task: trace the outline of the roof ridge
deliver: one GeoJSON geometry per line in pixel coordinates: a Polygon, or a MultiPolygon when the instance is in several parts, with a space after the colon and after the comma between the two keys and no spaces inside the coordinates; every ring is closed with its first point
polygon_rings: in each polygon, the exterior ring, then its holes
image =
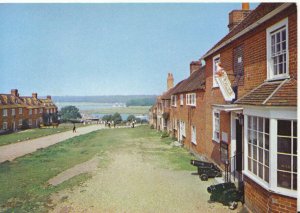
{"type": "Polygon", "coordinates": [[[268,96],[266,100],[262,103],[263,105],[267,103],[266,102],[270,100],[273,95],[282,87],[284,83],[285,83],[290,79],[285,79],[285,80],[281,82],[273,92],[268,96]]]}

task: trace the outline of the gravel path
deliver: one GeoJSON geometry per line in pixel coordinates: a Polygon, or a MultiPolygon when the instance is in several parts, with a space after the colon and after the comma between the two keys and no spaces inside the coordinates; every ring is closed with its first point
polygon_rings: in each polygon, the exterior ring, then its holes
{"type": "Polygon", "coordinates": [[[0,163],[5,161],[7,160],[11,161],[18,157],[34,152],[38,149],[47,147],[65,140],[79,135],[86,134],[90,132],[104,128],[104,125],[89,125],[91,126],[77,128],[76,131],[78,132],[74,133],[72,131],[68,131],[57,134],[52,135],[35,139],[7,145],[1,146],[0,147],[0,163]]]}
{"type": "MultiPolygon", "coordinates": [[[[200,181],[199,177],[195,175],[191,175],[191,171],[179,171],[166,168],[160,165],[161,158],[157,158],[138,145],[130,148],[124,148],[116,152],[111,154],[110,158],[113,159],[107,168],[100,168],[93,172],[94,176],[82,185],[71,189],[62,191],[52,196],[52,202],[55,207],[52,211],[57,213],[78,212],[137,212],[149,213],[152,212],[174,213],[225,212],[236,212],[231,210],[219,203],[210,203],[207,187],[215,182],[212,178],[206,182],[200,181]]],[[[150,144],[145,144],[143,148],[153,146],[150,144]]],[[[238,207],[241,208],[241,203],[238,207]]]]}

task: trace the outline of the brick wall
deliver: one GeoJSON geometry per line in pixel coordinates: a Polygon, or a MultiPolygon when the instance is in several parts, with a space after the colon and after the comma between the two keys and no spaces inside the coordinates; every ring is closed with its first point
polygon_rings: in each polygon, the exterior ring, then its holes
{"type": "Polygon", "coordinates": [[[245,203],[248,208],[255,213],[272,212],[276,213],[291,212],[297,212],[297,199],[277,194],[268,191],[256,183],[246,176],[244,176],[245,192],[245,203]]]}

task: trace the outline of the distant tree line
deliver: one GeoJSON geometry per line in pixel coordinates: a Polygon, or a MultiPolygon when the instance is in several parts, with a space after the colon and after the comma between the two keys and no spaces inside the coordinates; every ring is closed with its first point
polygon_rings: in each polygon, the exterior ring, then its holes
{"type": "Polygon", "coordinates": [[[154,104],[156,100],[156,97],[150,97],[148,98],[132,99],[126,102],[126,105],[129,106],[150,106],[154,104]]]}
{"type": "Polygon", "coordinates": [[[66,107],[62,107],[59,113],[60,118],[62,122],[65,122],[69,121],[79,119],[81,118],[81,114],[79,113],[79,109],[77,107],[73,106],[64,106],[66,107]]]}

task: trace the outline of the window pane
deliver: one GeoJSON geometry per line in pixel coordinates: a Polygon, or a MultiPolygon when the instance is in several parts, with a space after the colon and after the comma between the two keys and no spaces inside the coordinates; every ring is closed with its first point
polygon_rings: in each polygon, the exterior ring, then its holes
{"type": "Polygon", "coordinates": [[[296,190],[297,190],[297,174],[293,174],[293,189],[296,190]]]}
{"type": "Polygon", "coordinates": [[[271,44],[274,45],[275,43],[275,35],[272,35],[271,38],[271,44]]]}
{"type": "Polygon", "coordinates": [[[261,133],[258,133],[259,137],[259,146],[263,148],[263,135],[265,134],[261,133]]]}
{"type": "Polygon", "coordinates": [[[263,165],[261,164],[257,164],[259,165],[259,169],[258,173],[259,177],[263,179],[263,165]]]}
{"type": "Polygon", "coordinates": [[[278,135],[291,136],[291,121],[282,120],[278,120],[278,125],[277,129],[278,131],[278,135]]]}
{"type": "Polygon", "coordinates": [[[269,168],[265,166],[265,173],[264,171],[265,175],[265,181],[268,182],[269,182],[269,168]]]}
{"type": "Polygon", "coordinates": [[[263,132],[263,118],[258,118],[258,122],[259,126],[258,130],[261,132],[263,132]]]}
{"type": "Polygon", "coordinates": [[[293,172],[297,172],[297,156],[293,156],[293,172]]]}
{"type": "Polygon", "coordinates": [[[253,146],[253,159],[257,160],[257,147],[255,146],[253,146]]]}
{"type": "Polygon", "coordinates": [[[251,144],[248,144],[248,156],[251,157],[252,157],[252,148],[251,144]]]}
{"type": "Polygon", "coordinates": [[[248,128],[251,129],[252,129],[252,116],[248,116],[248,128]]]}
{"type": "Polygon", "coordinates": [[[278,73],[281,74],[283,73],[283,64],[281,63],[280,62],[279,67],[278,73]]]}
{"type": "Polygon", "coordinates": [[[259,149],[259,162],[262,163],[263,163],[263,149],[259,148],[258,151],[259,149]]]}
{"type": "Polygon", "coordinates": [[[286,39],[286,30],[284,30],[286,29],[282,30],[281,35],[282,33],[281,37],[282,35],[282,41],[285,41],[286,39]]]}
{"type": "Polygon", "coordinates": [[[256,145],[257,145],[257,132],[255,131],[253,131],[253,144],[256,145]]]}
{"type": "Polygon", "coordinates": [[[278,170],[291,171],[291,156],[287,155],[278,154],[277,159],[277,160],[278,165],[277,166],[278,170]]]}
{"type": "Polygon", "coordinates": [[[265,133],[269,133],[269,119],[265,119],[265,133]]]}
{"type": "Polygon", "coordinates": [[[296,137],[297,137],[297,121],[293,121],[293,136],[296,137]]]}
{"type": "Polygon", "coordinates": [[[285,51],[286,49],[286,42],[282,42],[282,50],[285,51]]]}
{"type": "Polygon", "coordinates": [[[248,156],[248,170],[251,171],[252,171],[252,161],[248,156]]]}
{"type": "Polygon", "coordinates": [[[291,153],[291,138],[288,138],[278,137],[278,143],[277,150],[278,152],[287,153],[291,153]]]}
{"type": "Polygon", "coordinates": [[[269,166],[269,151],[265,151],[265,165],[268,166],[269,166]]]}
{"type": "Polygon", "coordinates": [[[269,150],[269,135],[266,135],[265,133],[265,149],[269,150]]]}
{"type": "Polygon", "coordinates": [[[295,137],[293,140],[293,154],[297,154],[297,140],[295,137]]]}
{"type": "Polygon", "coordinates": [[[257,130],[257,117],[253,117],[253,129],[256,130],[257,130]]]}
{"type": "Polygon", "coordinates": [[[253,172],[256,176],[257,174],[257,162],[255,161],[253,161],[253,172]]]}
{"type": "Polygon", "coordinates": [[[279,43],[280,41],[280,32],[277,32],[276,35],[276,43],[279,43]]]}
{"type": "Polygon", "coordinates": [[[277,183],[278,187],[282,187],[284,188],[291,189],[291,175],[290,173],[282,172],[278,171],[277,174],[277,183]]]}
{"type": "Polygon", "coordinates": [[[248,130],[248,143],[252,143],[252,138],[253,140],[252,135],[252,131],[250,130],[248,130]]]}

